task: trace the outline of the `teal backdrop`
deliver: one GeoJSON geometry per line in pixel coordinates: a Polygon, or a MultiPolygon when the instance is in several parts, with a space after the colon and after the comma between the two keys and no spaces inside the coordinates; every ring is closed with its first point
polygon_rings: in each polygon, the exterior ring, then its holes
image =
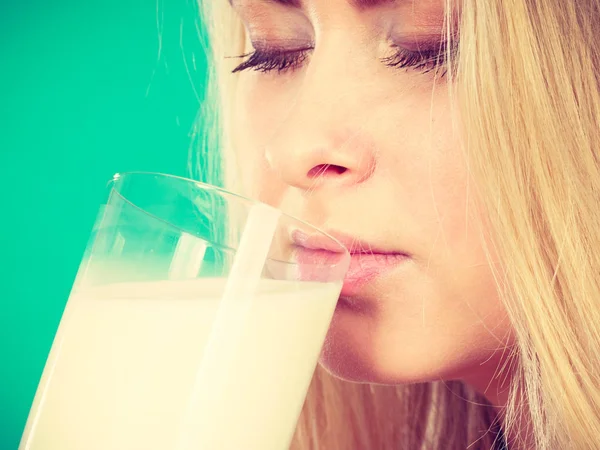
{"type": "Polygon", "coordinates": [[[106,198],[106,183],[114,173],[133,170],[157,171],[186,176],[191,129],[203,97],[206,65],[197,28],[198,20],[193,0],[110,0],[99,2],[60,0],[53,2],[6,0],[0,4],[0,193],[2,200],[0,214],[1,289],[0,294],[0,450],[17,449],[31,402],[99,206],[106,198]]]}

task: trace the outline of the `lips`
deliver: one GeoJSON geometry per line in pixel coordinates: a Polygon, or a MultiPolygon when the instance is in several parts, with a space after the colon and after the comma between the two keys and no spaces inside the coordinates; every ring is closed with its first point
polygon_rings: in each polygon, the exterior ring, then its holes
{"type": "Polygon", "coordinates": [[[300,266],[301,279],[315,281],[340,281],[338,280],[326,279],[328,275],[328,269],[337,265],[342,265],[348,250],[350,254],[350,264],[345,276],[341,296],[353,296],[358,294],[366,284],[396,267],[411,258],[406,253],[382,250],[376,246],[349,236],[333,232],[328,233],[344,246],[338,245],[335,241],[324,235],[316,235],[310,236],[300,231],[292,233],[292,238],[297,247],[297,259],[300,266]]]}
{"type": "Polygon", "coordinates": [[[345,278],[341,293],[341,295],[350,297],[359,294],[361,290],[366,284],[396,267],[410,258],[404,254],[393,254],[395,253],[384,254],[372,253],[374,254],[356,253],[351,255],[351,262],[345,278]]]}
{"type": "Polygon", "coordinates": [[[303,247],[298,247],[295,252],[300,274],[301,280],[307,281],[330,282],[340,282],[349,264],[349,257],[348,253],[330,251],[319,249],[311,249],[303,247]]]}

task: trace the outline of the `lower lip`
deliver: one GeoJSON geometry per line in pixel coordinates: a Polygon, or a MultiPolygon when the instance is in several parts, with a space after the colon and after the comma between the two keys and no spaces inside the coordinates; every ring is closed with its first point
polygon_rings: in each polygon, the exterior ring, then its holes
{"type": "MultiPolygon", "coordinates": [[[[351,254],[350,264],[344,280],[340,296],[348,297],[358,295],[364,286],[378,277],[388,272],[409,259],[408,255],[402,254],[355,253],[357,254],[351,254]]],[[[300,267],[301,278],[304,280],[317,281],[328,281],[322,278],[326,275],[325,267],[330,267],[334,264],[338,263],[342,254],[323,250],[315,250],[303,248],[298,251],[298,260],[300,267]]]]}
{"type": "Polygon", "coordinates": [[[350,265],[344,280],[341,295],[349,297],[359,294],[361,290],[367,283],[388,272],[407,260],[409,256],[402,254],[352,254],[350,265]]]}

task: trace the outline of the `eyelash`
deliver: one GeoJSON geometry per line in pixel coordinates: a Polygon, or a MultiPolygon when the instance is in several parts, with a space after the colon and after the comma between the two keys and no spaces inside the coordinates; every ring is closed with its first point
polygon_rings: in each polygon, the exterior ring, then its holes
{"type": "MultiPolygon", "coordinates": [[[[256,50],[247,54],[241,55],[233,58],[248,58],[232,70],[232,74],[248,70],[252,70],[266,73],[275,71],[279,74],[297,69],[302,65],[309,55],[312,48],[305,48],[294,50],[256,50]]],[[[415,70],[422,73],[427,73],[433,70],[445,67],[447,60],[447,55],[444,47],[439,47],[443,50],[436,49],[417,51],[411,51],[399,46],[393,46],[396,54],[382,59],[382,62],[387,66],[400,69],[404,68],[409,69],[413,68],[415,70]]],[[[450,54],[451,58],[455,54],[451,50],[450,54]]],[[[441,76],[446,75],[445,69],[441,76]]]]}
{"type": "Polygon", "coordinates": [[[275,71],[280,74],[289,70],[294,70],[300,67],[307,58],[309,52],[313,48],[306,48],[289,51],[290,50],[256,50],[250,53],[238,56],[233,58],[248,58],[234,69],[231,73],[241,72],[250,69],[265,73],[275,71]]]}
{"type": "Polygon", "coordinates": [[[393,56],[387,57],[382,60],[388,67],[412,69],[422,73],[426,73],[443,68],[442,77],[446,74],[447,65],[448,61],[453,59],[457,52],[452,49],[448,52],[444,44],[438,48],[425,50],[415,51],[407,50],[399,46],[393,46],[396,52],[393,56]]]}

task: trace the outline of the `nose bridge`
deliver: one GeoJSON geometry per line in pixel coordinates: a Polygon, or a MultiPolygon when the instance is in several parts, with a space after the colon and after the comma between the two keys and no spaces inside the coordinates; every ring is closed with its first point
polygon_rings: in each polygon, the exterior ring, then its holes
{"type": "Polygon", "coordinates": [[[349,62],[348,54],[339,54],[340,47],[347,53],[348,46],[330,42],[331,52],[324,43],[319,54],[315,52],[298,85],[296,97],[291,101],[286,115],[281,121],[266,150],[268,161],[285,183],[303,189],[315,189],[315,182],[319,181],[327,185],[336,184],[352,185],[366,181],[375,169],[376,157],[376,147],[365,125],[369,115],[367,110],[369,90],[365,83],[364,71],[349,62]]]}
{"type": "Polygon", "coordinates": [[[307,100],[315,102],[318,107],[323,109],[322,113],[327,113],[329,109],[339,109],[341,113],[345,112],[350,114],[358,111],[354,108],[363,101],[368,92],[369,78],[369,58],[366,54],[368,47],[362,44],[360,38],[354,33],[344,30],[334,30],[327,33],[313,55],[303,81],[302,94],[307,100]]]}

